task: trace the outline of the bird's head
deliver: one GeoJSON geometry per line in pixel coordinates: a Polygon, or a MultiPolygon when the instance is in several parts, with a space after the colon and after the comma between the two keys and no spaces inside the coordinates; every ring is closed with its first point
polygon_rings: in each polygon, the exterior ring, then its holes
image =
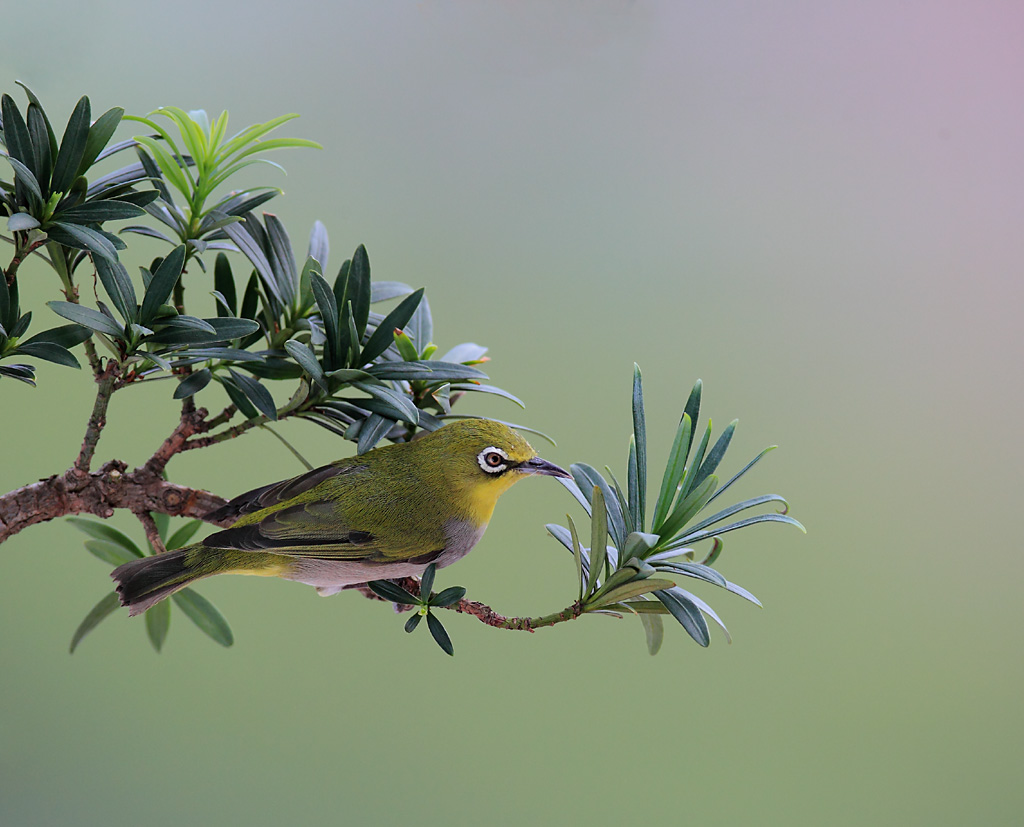
{"type": "Polygon", "coordinates": [[[517,432],[505,424],[490,420],[471,419],[453,422],[418,440],[422,450],[433,454],[437,467],[444,469],[448,484],[465,498],[469,507],[480,517],[488,520],[498,496],[519,480],[529,475],[546,475],[571,478],[570,474],[561,468],[539,457],[530,444],[517,432]]]}

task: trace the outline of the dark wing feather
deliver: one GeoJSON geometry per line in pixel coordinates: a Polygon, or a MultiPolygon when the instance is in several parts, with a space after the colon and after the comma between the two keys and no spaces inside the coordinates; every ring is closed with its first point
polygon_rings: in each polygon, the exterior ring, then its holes
{"type": "Polygon", "coordinates": [[[202,541],[206,547],[252,551],[264,551],[283,555],[342,560],[383,561],[388,559],[380,550],[374,536],[370,532],[341,525],[335,508],[330,501],[312,501],[283,507],[254,522],[240,521],[244,523],[213,534],[202,541]]]}
{"type": "Polygon", "coordinates": [[[320,483],[337,476],[356,472],[365,469],[364,465],[334,463],[317,468],[296,477],[251,490],[235,497],[223,506],[205,516],[205,520],[217,523],[237,520],[241,517],[272,506],[277,505],[311,489],[320,483]]]}

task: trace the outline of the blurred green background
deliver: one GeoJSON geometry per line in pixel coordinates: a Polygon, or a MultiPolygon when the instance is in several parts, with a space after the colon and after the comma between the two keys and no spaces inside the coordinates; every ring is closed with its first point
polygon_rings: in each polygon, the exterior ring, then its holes
{"type": "MultiPolygon", "coordinates": [[[[305,586],[253,578],[220,578],[200,587],[230,618],[238,643],[222,651],[177,615],[163,655],[152,653],[140,620],[114,616],[69,657],[70,633],[110,583],[76,531],[61,522],[34,527],[0,547],[0,823],[11,825],[474,823],[498,824],[619,823],[650,816],[693,823],[904,824],[1020,823],[1022,718],[1021,543],[1011,525],[1024,455],[1019,434],[1022,283],[1024,13],[1016,3],[677,3],[667,2],[149,3],[47,3],[46,25],[31,3],[5,9],[2,89],[26,80],[61,125],[82,93],[97,113],[117,104],[138,115],[165,104],[230,112],[237,127],[290,111],[303,115],[282,133],[320,140],[327,150],[276,153],[289,175],[259,168],[249,182],[281,184],[287,193],[270,204],[301,247],[314,218],[328,225],[335,266],[363,241],[376,277],[427,286],[441,349],[469,339],[491,346],[490,377],[528,402],[525,414],[500,400],[475,402],[474,412],[525,421],[558,437],[546,458],[625,468],[632,362],[644,368],[654,475],[658,476],[690,384],[700,376],[716,428],[741,417],[725,474],[771,443],[780,444],[734,494],[784,493],[810,534],[769,524],[729,538],[719,569],[763,600],[763,611],[716,589],[701,589],[735,636],[703,650],[673,627],[658,658],[646,655],[640,623],[595,617],[526,636],[445,615],[457,652],[452,660],[383,606],[349,594],[322,600],[305,586]]],[[[552,480],[534,480],[506,494],[479,549],[437,579],[510,614],[545,614],[572,601],[573,563],[542,527],[579,509],[552,480]]],[[[88,375],[41,364],[39,389],[0,382],[3,491],[63,470],[77,451],[93,395],[88,375]]],[[[270,435],[255,435],[173,460],[172,478],[228,495],[302,470],[270,435]]],[[[168,384],[117,395],[98,457],[144,461],[176,420],[168,384]]],[[[282,428],[309,455],[326,462],[351,447],[301,422],[282,428]]],[[[56,277],[39,267],[22,269],[26,305],[56,297],[56,277]]]]}

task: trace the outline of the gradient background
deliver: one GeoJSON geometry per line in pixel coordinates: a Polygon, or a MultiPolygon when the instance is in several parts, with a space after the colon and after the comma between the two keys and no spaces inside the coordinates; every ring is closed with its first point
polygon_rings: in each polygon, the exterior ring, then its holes
{"type": "MultiPolygon", "coordinates": [[[[289,111],[303,115],[281,133],[317,139],[327,150],[276,153],[289,175],[262,168],[248,182],[282,184],[287,194],[271,203],[301,247],[315,217],[330,229],[334,265],[364,241],[376,276],[427,286],[441,348],[471,339],[491,346],[491,379],[527,400],[525,414],[500,400],[475,402],[472,411],[526,421],[560,439],[545,457],[624,469],[632,362],[644,368],[655,483],[689,387],[699,375],[717,431],[735,415],[742,421],[724,471],[735,470],[767,443],[780,445],[735,494],[784,493],[810,533],[762,525],[727,542],[720,569],[763,599],[764,611],[716,589],[698,589],[728,622],[736,643],[703,650],[672,628],[657,659],[647,656],[639,623],[594,618],[525,636],[446,615],[458,654],[452,661],[383,607],[349,594],[321,601],[308,589],[275,581],[224,577],[201,588],[230,618],[238,643],[225,652],[177,616],[163,655],[151,652],[140,621],[113,617],[69,657],[69,635],[110,582],[67,524],[31,528],[0,548],[0,822],[6,825],[469,823],[621,823],[653,817],[691,823],[1018,824],[1023,801],[1021,542],[1011,526],[1024,458],[1019,432],[1024,188],[1024,13],[1016,2],[538,3],[135,3],[47,4],[46,26],[28,3],[5,11],[2,88],[27,80],[62,125],[79,94],[141,114],[163,104],[230,112],[237,128],[289,111]]],[[[478,551],[438,578],[510,614],[541,614],[572,601],[572,562],[541,527],[579,510],[552,480],[534,480],[508,493],[478,551]]],[[[3,491],[66,468],[80,441],[93,392],[86,375],[44,365],[39,389],[2,382],[3,491]]],[[[173,479],[229,495],[301,469],[269,435],[256,435],[173,461],[173,479]]],[[[174,424],[168,384],[117,395],[98,457],[142,462],[174,424]]],[[[318,461],[350,449],[301,422],[282,429],[318,461]]],[[[27,305],[56,297],[56,277],[41,268],[23,270],[27,305]]]]}

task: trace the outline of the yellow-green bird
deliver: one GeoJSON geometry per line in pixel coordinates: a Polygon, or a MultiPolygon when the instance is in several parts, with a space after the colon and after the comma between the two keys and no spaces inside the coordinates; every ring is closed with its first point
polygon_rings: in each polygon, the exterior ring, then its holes
{"type": "Polygon", "coordinates": [[[118,566],[112,573],[122,605],[134,616],[202,577],[227,573],[275,576],[315,586],[322,595],[335,594],[343,588],[373,580],[420,575],[429,564],[445,567],[467,554],[482,537],[499,496],[522,477],[535,474],[570,477],[563,469],[539,457],[525,439],[505,424],[487,420],[456,421],[411,442],[382,447],[320,467],[296,477],[244,493],[207,517],[215,522],[235,518],[232,526],[209,536],[200,543],[118,566]]]}

